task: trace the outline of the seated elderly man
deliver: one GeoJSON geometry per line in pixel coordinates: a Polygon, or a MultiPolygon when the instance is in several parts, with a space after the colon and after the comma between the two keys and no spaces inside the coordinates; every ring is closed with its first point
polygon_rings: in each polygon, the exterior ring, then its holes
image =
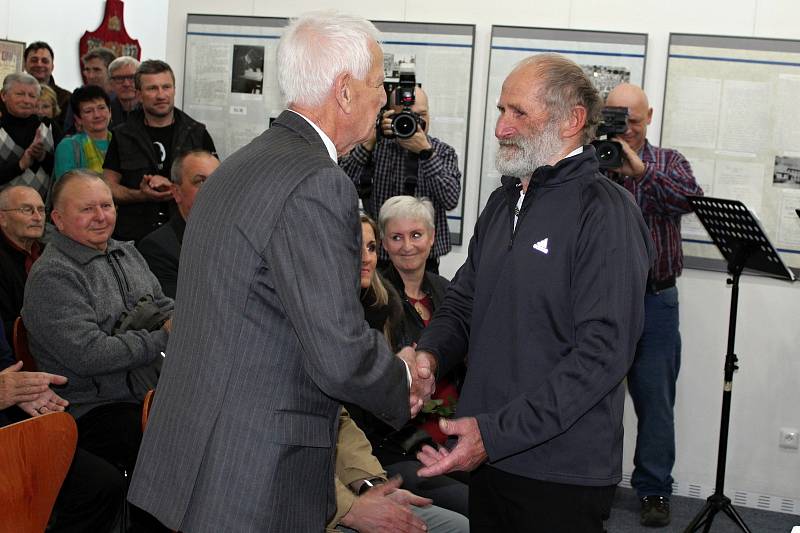
{"type": "Polygon", "coordinates": [[[11,339],[14,320],[19,316],[23,303],[24,289],[29,270],[40,255],[42,247],[39,241],[43,235],[45,219],[45,208],[41,196],[33,188],[21,185],[8,187],[0,191],[0,316],[6,337],[11,339]]]}
{"type": "MultiPolygon", "coordinates": [[[[28,330],[31,351],[41,370],[65,376],[69,381],[58,393],[70,403],[69,411],[77,420],[79,446],[113,464],[123,466],[129,473],[133,470],[141,439],[141,406],[136,394],[135,375],[161,360],[171,326],[172,300],[164,296],[159,284],[133,245],[111,239],[116,219],[116,213],[110,189],[98,174],[85,170],[67,172],[54,187],[52,219],[57,229],[46,249],[29,273],[22,312],[22,318],[28,330]]],[[[133,516],[142,523],[150,517],[133,516]]]]}
{"type": "Polygon", "coordinates": [[[146,236],[137,245],[139,250],[158,279],[166,295],[174,299],[176,293],[179,259],[186,223],[196,195],[202,185],[220,164],[217,158],[206,150],[198,149],[180,154],[173,162],[170,174],[172,196],[177,206],[179,216],[174,216],[166,223],[146,236]]]}
{"type": "Polygon", "coordinates": [[[25,73],[12,73],[5,77],[0,95],[7,111],[0,117],[0,187],[7,185],[27,185],[36,189],[45,201],[50,185],[50,176],[53,169],[53,155],[55,144],[52,127],[48,119],[41,119],[36,113],[37,103],[41,88],[35,77],[25,73]]]}

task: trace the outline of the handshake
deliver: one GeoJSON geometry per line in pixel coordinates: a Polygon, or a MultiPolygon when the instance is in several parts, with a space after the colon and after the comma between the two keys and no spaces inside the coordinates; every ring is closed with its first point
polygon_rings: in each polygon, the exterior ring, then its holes
{"type": "Polygon", "coordinates": [[[421,351],[417,352],[413,347],[406,347],[396,354],[407,364],[411,376],[410,399],[410,406],[411,418],[413,418],[419,413],[423,406],[425,401],[429,399],[435,390],[435,374],[437,362],[434,356],[428,352],[421,351]]]}

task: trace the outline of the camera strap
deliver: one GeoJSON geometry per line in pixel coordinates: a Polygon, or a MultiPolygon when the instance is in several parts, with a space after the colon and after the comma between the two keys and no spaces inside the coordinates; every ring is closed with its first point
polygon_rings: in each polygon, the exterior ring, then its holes
{"type": "Polygon", "coordinates": [[[406,150],[403,164],[404,172],[403,194],[409,196],[416,196],[416,191],[418,178],[419,158],[418,154],[406,150]]]}

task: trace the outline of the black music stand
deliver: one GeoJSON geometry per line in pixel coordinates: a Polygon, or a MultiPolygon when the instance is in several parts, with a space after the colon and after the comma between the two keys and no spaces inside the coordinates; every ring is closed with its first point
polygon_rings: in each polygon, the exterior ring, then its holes
{"type": "Polygon", "coordinates": [[[683,533],[698,532],[702,526],[704,533],[709,532],[716,514],[721,510],[745,533],[750,531],[724,492],[724,485],[729,427],[733,374],[738,368],[734,348],[740,275],[744,269],[762,272],[781,279],[794,280],[793,272],[787,268],[770,242],[759,222],[749,210],[739,201],[689,195],[688,200],[702,224],[727,262],[727,270],[731,277],[727,281],[732,287],[727,349],[725,361],[723,395],[715,490],[703,508],[687,527],[683,533]]]}

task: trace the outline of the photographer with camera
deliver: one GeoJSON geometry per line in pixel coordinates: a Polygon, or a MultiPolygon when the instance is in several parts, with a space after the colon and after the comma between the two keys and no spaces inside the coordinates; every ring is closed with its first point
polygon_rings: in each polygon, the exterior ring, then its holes
{"type": "Polygon", "coordinates": [[[645,326],[637,347],[635,358],[627,377],[628,385],[638,420],[637,439],[631,483],[641,501],[641,525],[661,528],[670,522],[669,498],[672,492],[672,471],[675,455],[674,416],[675,389],[680,365],[681,341],[679,331],[678,293],[675,279],[681,274],[683,263],[680,223],[682,215],[692,211],[685,196],[704,194],[696,181],[689,163],[678,151],[654,146],[646,140],[647,126],[651,123],[653,111],[643,90],[628,83],[617,86],[608,96],[605,105],[627,108],[627,128],[612,138],[622,146],[621,166],[604,169],[607,175],[630,191],[641,209],[656,247],[657,259],[649,274],[645,298],[645,326]]]}
{"type": "MultiPolygon", "coordinates": [[[[446,216],[446,211],[456,208],[461,192],[461,176],[455,151],[451,146],[428,134],[429,122],[428,98],[424,90],[416,85],[412,75],[410,79],[402,77],[397,88],[390,92],[386,101],[394,104],[381,111],[374,136],[361,144],[340,160],[340,166],[351,178],[359,189],[359,195],[368,214],[376,219],[383,202],[394,196],[403,195],[428,198],[433,202],[435,213],[435,241],[426,265],[426,270],[438,273],[438,260],[452,249],[446,216]]],[[[387,253],[381,247],[379,257],[382,267],[389,264],[387,253]]]]}

